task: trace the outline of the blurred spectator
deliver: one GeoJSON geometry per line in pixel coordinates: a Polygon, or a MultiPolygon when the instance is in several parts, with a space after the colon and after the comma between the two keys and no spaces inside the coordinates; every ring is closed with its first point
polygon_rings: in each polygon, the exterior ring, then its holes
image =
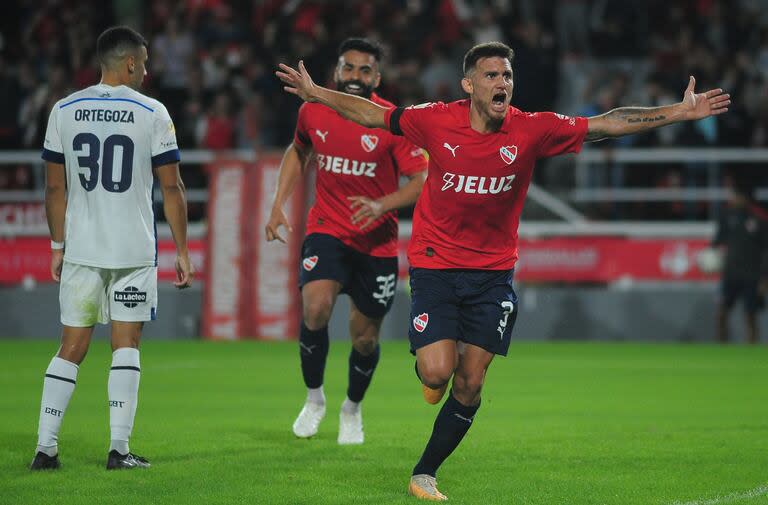
{"type": "Polygon", "coordinates": [[[444,47],[438,47],[434,53],[428,64],[422,69],[420,82],[427,96],[431,97],[435,100],[448,102],[459,98],[459,85],[462,75],[461,70],[456,63],[456,59],[451,56],[448,48],[444,47]]]}
{"type": "Polygon", "coordinates": [[[760,339],[757,323],[757,312],[764,306],[764,297],[768,289],[768,214],[754,204],[752,181],[738,180],[731,189],[727,207],[721,215],[713,245],[722,248],[724,255],[721,284],[720,300],[717,317],[718,323],[718,339],[722,344],[729,341],[728,320],[730,312],[736,301],[743,300],[747,331],[747,342],[754,344],[760,339]]]}
{"type": "Polygon", "coordinates": [[[171,17],[166,24],[164,32],[155,37],[151,48],[152,54],[150,59],[155,79],[158,85],[159,98],[167,107],[172,117],[177,117],[185,101],[189,84],[189,76],[188,67],[194,56],[195,46],[191,33],[180,26],[177,17],[171,17]]]}
{"type": "Polygon", "coordinates": [[[558,38],[558,43],[566,58],[574,56],[585,56],[590,53],[589,44],[589,0],[560,0],[557,5],[556,18],[556,23],[558,38]]]}
{"type": "Polygon", "coordinates": [[[217,150],[234,148],[234,144],[235,122],[230,112],[231,106],[230,96],[225,92],[221,92],[216,95],[207,115],[200,121],[197,134],[199,144],[204,148],[217,150]]]}
{"type": "MultiPolygon", "coordinates": [[[[698,146],[768,147],[768,0],[548,0],[370,0],[362,3],[339,0],[267,0],[253,1],[199,0],[113,1],[79,0],[81,1],[11,2],[5,7],[16,22],[4,30],[5,44],[0,50],[0,149],[39,149],[51,105],[70,92],[99,81],[93,41],[105,27],[123,22],[140,29],[151,42],[149,49],[150,70],[143,92],[164,102],[174,119],[181,148],[281,148],[291,140],[300,101],[284,93],[273,72],[277,62],[303,60],[321,83],[331,76],[330,60],[340,41],[349,36],[373,36],[387,46],[382,96],[404,106],[422,102],[426,99],[462,99],[460,57],[472,44],[499,38],[515,49],[513,104],[523,110],[589,114],[632,103],[666,104],[678,101],[690,73],[697,77],[697,88],[723,87],[735,97],[729,113],[685,127],[676,125],[600,147],[634,145],[653,148],[680,144],[698,146]]],[[[683,165],[660,167],[610,164],[592,183],[654,187],[672,170],[685,186],[713,182],[701,180],[709,166],[683,165]]],[[[555,163],[543,162],[534,177],[564,185],[555,163]]],[[[700,214],[700,208],[686,208],[681,217],[700,214]]]]}
{"type": "Polygon", "coordinates": [[[18,80],[11,72],[5,62],[5,60],[0,54],[0,96],[2,96],[2,100],[0,100],[0,149],[11,149],[18,148],[20,144],[19,127],[18,119],[19,111],[19,106],[22,96],[22,92],[18,80]]]}

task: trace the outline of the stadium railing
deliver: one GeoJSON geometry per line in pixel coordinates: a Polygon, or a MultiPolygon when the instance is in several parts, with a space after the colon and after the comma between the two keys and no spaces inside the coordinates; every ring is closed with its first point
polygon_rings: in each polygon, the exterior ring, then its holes
{"type": "MultiPolygon", "coordinates": [[[[590,221],[575,207],[581,204],[608,202],[723,201],[726,197],[726,191],[718,186],[721,165],[768,163],[768,149],[730,148],[726,149],[706,148],[588,148],[573,158],[575,165],[575,183],[572,190],[555,194],[535,184],[531,185],[528,197],[557,217],[553,220],[526,220],[521,224],[520,235],[526,237],[583,235],[668,236],[703,237],[712,234],[713,224],[708,222],[680,221],[676,222],[590,221]],[[680,188],[595,187],[589,185],[589,172],[598,166],[609,163],[656,164],[676,163],[701,165],[708,173],[708,187],[680,188]]],[[[31,167],[38,189],[25,191],[11,190],[0,190],[0,205],[42,203],[44,196],[44,166],[38,151],[17,150],[13,151],[0,151],[0,167],[22,163],[31,167]]],[[[223,158],[253,162],[258,156],[251,150],[218,151],[204,150],[188,150],[183,153],[183,165],[205,165],[223,158]]],[[[29,223],[13,223],[4,216],[0,221],[0,236],[35,236],[48,234],[45,222],[29,223]]],[[[208,202],[208,190],[204,188],[188,188],[188,202],[208,202]]],[[[206,222],[202,220],[190,223],[190,237],[203,237],[206,230],[206,222]]],[[[759,188],[756,195],[759,200],[768,200],[768,188],[759,188]]],[[[169,230],[164,225],[157,229],[161,236],[168,236],[169,230]]],[[[400,233],[409,233],[409,226],[405,223],[400,233]]]]}

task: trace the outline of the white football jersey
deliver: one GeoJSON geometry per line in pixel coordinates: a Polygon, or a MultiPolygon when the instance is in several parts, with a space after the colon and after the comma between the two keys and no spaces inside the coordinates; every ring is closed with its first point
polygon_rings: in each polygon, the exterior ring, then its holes
{"type": "Polygon", "coordinates": [[[124,268],[157,265],[157,244],[155,218],[153,210],[153,168],[179,161],[180,157],[172,121],[166,109],[161,103],[126,86],[115,87],[99,84],[77,92],[57,102],[50,113],[42,157],[47,161],[66,164],[67,204],[65,223],[65,261],[102,268],[124,268]]]}

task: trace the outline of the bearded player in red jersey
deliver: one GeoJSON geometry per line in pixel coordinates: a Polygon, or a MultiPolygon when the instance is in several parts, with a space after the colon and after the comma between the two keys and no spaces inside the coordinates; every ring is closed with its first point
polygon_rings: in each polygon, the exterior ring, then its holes
{"type": "MultiPolygon", "coordinates": [[[[320,104],[305,104],[300,108],[294,141],[286,151],[282,161],[275,200],[266,229],[266,240],[283,240],[279,233],[280,225],[292,231],[282,208],[314,152],[317,162],[316,201],[309,213],[300,269],[303,309],[303,319],[299,341],[302,373],[308,391],[305,403],[292,428],[297,437],[306,438],[315,435],[326,411],[323,387],[324,370],[329,346],[328,323],[339,292],[348,294],[351,302],[350,331],[352,342],[349,364],[347,397],[341,406],[338,444],[361,444],[364,437],[360,404],[370,383],[380,355],[378,340],[382,319],[392,305],[398,273],[397,258],[398,227],[396,209],[414,204],[421,190],[426,176],[427,160],[422,150],[402,137],[383,130],[366,128],[345,119],[331,109],[320,104]],[[400,173],[411,179],[399,189],[400,173]]],[[[334,79],[339,90],[369,99],[383,108],[395,108],[392,104],[378,97],[373,91],[380,83],[379,63],[381,48],[370,40],[353,38],[341,43],[334,79]]]]}
{"type": "Polygon", "coordinates": [[[409,492],[419,498],[439,501],[448,499],[436,487],[435,472],[465,436],[480,405],[480,394],[486,372],[495,354],[507,355],[518,302],[512,286],[513,270],[517,257],[517,228],[536,159],[580,150],[584,142],[637,133],[681,121],[695,120],[726,112],[731,98],[719,88],[698,94],[694,92],[695,79],[691,77],[682,101],[673,105],[649,108],[618,108],[596,117],[571,117],[550,113],[525,113],[509,105],[513,90],[512,49],[499,42],[476,45],[464,57],[462,87],[470,99],[449,103],[431,103],[408,108],[386,109],[366,100],[316,86],[300,61],[299,72],[283,64],[277,74],[286,85],[285,89],[307,101],[323,103],[363,126],[385,128],[425,148],[430,155],[427,182],[416,207],[408,256],[411,267],[412,310],[409,336],[427,401],[438,403],[452,377],[452,388],[435,421],[432,434],[409,482],[409,492]]]}

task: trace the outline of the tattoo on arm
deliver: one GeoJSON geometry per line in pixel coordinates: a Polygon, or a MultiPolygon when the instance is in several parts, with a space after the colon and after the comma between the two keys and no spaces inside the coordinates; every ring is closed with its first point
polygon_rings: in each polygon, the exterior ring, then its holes
{"type": "Polygon", "coordinates": [[[608,138],[618,137],[632,133],[636,133],[664,125],[659,123],[668,123],[668,116],[662,112],[661,107],[648,108],[632,107],[622,107],[610,111],[597,117],[600,121],[593,125],[588,132],[585,141],[596,141],[608,138]]]}
{"type": "Polygon", "coordinates": [[[666,116],[662,114],[658,114],[654,116],[649,116],[648,113],[653,111],[649,109],[631,107],[627,107],[623,108],[615,109],[606,114],[607,117],[613,114],[617,115],[619,119],[625,121],[630,124],[635,123],[655,122],[665,120],[666,116]]]}

